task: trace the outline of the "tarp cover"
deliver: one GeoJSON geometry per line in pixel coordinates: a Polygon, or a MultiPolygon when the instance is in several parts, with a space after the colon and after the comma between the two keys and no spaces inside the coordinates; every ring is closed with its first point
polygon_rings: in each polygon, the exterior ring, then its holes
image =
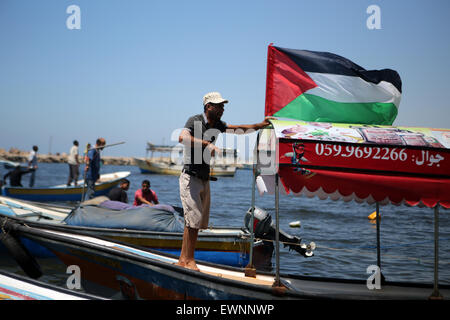
{"type": "Polygon", "coordinates": [[[103,207],[103,203],[99,205],[83,205],[73,210],[69,216],[63,221],[69,225],[77,226],[107,228],[166,232],[183,232],[184,228],[184,220],[174,208],[168,205],[158,205],[153,207],[145,205],[136,207],[124,205],[115,206],[121,210],[111,209],[111,203],[116,201],[107,201],[103,207]]]}

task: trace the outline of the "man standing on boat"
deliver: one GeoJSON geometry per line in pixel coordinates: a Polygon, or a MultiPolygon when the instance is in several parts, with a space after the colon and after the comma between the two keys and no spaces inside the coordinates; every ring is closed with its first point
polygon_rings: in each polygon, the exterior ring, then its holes
{"type": "Polygon", "coordinates": [[[28,159],[28,166],[31,171],[31,174],[29,183],[29,187],[32,188],[34,186],[35,180],[35,174],[38,167],[37,162],[37,154],[38,148],[35,144],[35,146],[33,146],[29,156],[28,159]]]}
{"type": "Polygon", "coordinates": [[[194,253],[199,229],[205,229],[208,227],[210,206],[210,187],[209,183],[210,177],[210,158],[221,151],[214,144],[219,133],[223,133],[227,130],[259,130],[270,124],[268,120],[272,119],[272,117],[266,117],[263,122],[249,125],[229,125],[222,121],[221,118],[224,111],[224,105],[229,101],[223,98],[219,92],[210,92],[203,97],[204,113],[193,116],[188,119],[179,137],[179,142],[184,144],[184,166],[179,180],[180,188],[180,196],[184,211],[185,225],[181,253],[179,258],[178,265],[194,270],[199,270],[194,259],[194,253]]]}
{"type": "Polygon", "coordinates": [[[85,199],[93,199],[95,192],[95,185],[96,181],[100,178],[100,167],[101,159],[100,152],[106,144],[105,138],[98,138],[95,147],[89,150],[88,151],[86,159],[85,171],[86,191],[86,195],[85,199]]]}
{"type": "Polygon", "coordinates": [[[77,186],[77,181],[79,174],[79,163],[80,165],[79,156],[78,152],[79,154],[78,148],[79,144],[77,140],[73,140],[73,146],[71,147],[70,152],[68,157],[69,171],[69,176],[67,184],[67,186],[70,186],[72,181],[74,181],[74,186],[77,186]]]}

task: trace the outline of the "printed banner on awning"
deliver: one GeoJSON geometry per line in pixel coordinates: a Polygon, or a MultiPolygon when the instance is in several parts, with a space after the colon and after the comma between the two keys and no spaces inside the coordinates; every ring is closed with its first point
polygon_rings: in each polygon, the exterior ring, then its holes
{"type": "Polygon", "coordinates": [[[365,125],[353,124],[329,123],[281,120],[272,120],[274,126],[275,134],[278,139],[315,140],[333,142],[341,142],[371,144],[377,145],[402,146],[410,146],[428,148],[445,148],[450,149],[450,129],[439,129],[415,127],[402,127],[365,125]]]}
{"type": "Polygon", "coordinates": [[[273,122],[275,134],[279,142],[279,164],[289,164],[301,166],[305,168],[324,168],[361,171],[361,170],[403,174],[407,173],[421,175],[450,176],[450,130],[441,129],[357,125],[291,121],[282,121],[278,120],[273,122]]]}

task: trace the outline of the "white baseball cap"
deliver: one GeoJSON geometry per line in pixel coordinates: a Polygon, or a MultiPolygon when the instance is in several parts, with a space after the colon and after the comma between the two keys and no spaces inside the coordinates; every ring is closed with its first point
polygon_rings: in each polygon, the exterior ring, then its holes
{"type": "Polygon", "coordinates": [[[224,103],[228,103],[228,100],[224,99],[223,98],[219,92],[211,92],[206,94],[205,94],[203,98],[203,104],[204,106],[209,103],[217,104],[224,103]]]}

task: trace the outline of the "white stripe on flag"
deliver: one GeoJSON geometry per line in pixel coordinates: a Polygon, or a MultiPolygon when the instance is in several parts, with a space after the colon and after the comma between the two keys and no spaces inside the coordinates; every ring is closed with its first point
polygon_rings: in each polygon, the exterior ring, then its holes
{"type": "Polygon", "coordinates": [[[306,93],[318,96],[333,101],[347,103],[368,103],[373,102],[388,103],[392,103],[398,108],[401,98],[401,94],[394,85],[386,81],[382,81],[378,84],[367,82],[358,77],[332,74],[306,72],[318,86],[306,92],[306,93]]]}

